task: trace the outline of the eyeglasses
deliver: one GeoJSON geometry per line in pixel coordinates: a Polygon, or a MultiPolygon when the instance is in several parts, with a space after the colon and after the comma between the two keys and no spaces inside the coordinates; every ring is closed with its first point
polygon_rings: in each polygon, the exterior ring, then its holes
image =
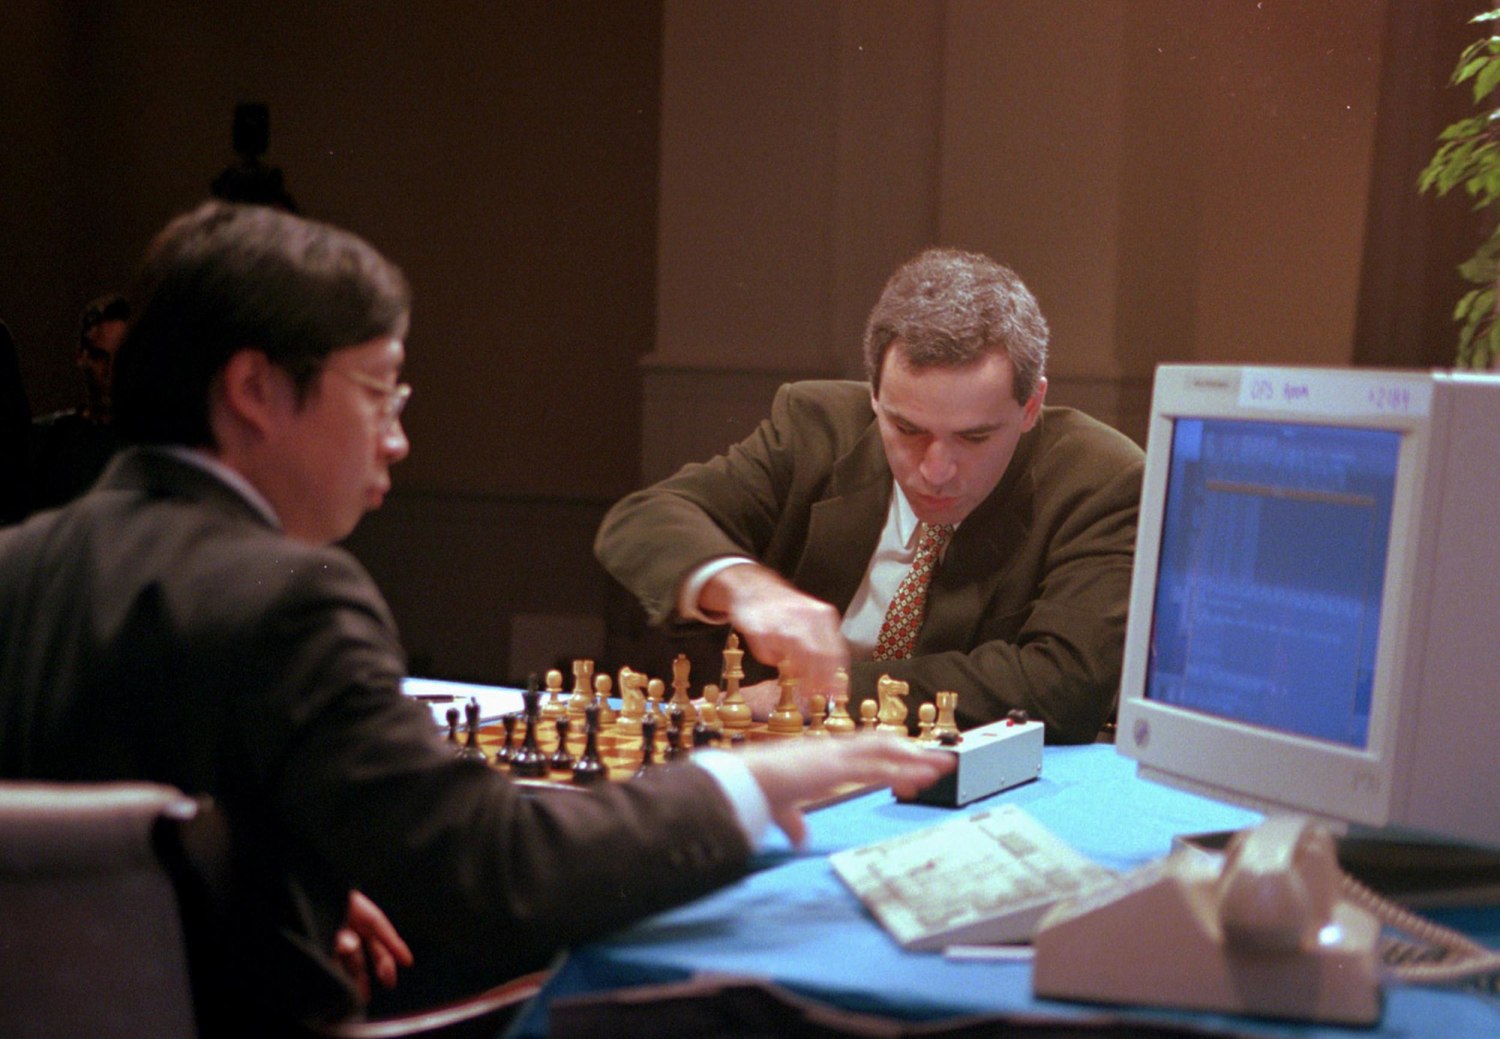
{"type": "Polygon", "coordinates": [[[379,394],[382,399],[380,415],[381,434],[388,433],[398,421],[412,394],[412,388],[409,384],[401,383],[389,385],[375,377],[360,372],[329,366],[326,370],[339,374],[354,384],[379,394]]]}

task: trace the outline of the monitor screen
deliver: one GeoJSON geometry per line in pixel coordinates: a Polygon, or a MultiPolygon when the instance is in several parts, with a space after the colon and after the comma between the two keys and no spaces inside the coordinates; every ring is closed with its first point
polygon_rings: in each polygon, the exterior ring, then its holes
{"type": "Polygon", "coordinates": [[[1145,697],[1236,721],[1363,748],[1368,741],[1371,697],[1400,435],[1392,431],[1273,421],[1181,419],[1173,424],[1145,697]]]}
{"type": "Polygon", "coordinates": [[[1150,778],[1265,810],[1303,812],[1360,834],[1412,834],[1500,849],[1500,759],[1494,737],[1500,727],[1500,597],[1494,586],[1500,564],[1500,375],[1218,365],[1162,365],[1156,372],[1122,669],[1116,744],[1150,778]]]}

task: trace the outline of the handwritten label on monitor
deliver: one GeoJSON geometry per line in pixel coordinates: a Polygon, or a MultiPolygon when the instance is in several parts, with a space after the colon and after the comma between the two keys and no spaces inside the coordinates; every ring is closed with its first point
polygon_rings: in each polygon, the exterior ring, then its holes
{"type": "Polygon", "coordinates": [[[1246,369],[1241,380],[1239,403],[1241,407],[1324,416],[1425,416],[1429,412],[1432,393],[1431,381],[1419,376],[1385,373],[1369,373],[1329,370],[1266,369],[1246,369]]]}

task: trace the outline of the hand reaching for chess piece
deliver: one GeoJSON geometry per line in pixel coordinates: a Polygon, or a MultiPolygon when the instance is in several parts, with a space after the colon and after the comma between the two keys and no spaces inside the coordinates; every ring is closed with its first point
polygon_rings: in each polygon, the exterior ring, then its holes
{"type": "Polygon", "coordinates": [[[910,797],[956,767],[954,755],[921,749],[900,738],[874,734],[864,738],[835,741],[811,741],[791,740],[757,744],[736,752],[756,780],[769,805],[771,818],[797,846],[805,840],[807,829],[801,806],[848,785],[889,786],[898,797],[910,797]]]}
{"type": "Polygon", "coordinates": [[[840,631],[841,617],[838,609],[798,590],[778,574],[762,565],[747,562],[722,569],[707,581],[699,596],[699,607],[706,615],[724,617],[745,640],[746,647],[757,660],[774,667],[788,661],[805,689],[818,690],[831,681],[836,670],[849,664],[849,648],[840,631]]]}

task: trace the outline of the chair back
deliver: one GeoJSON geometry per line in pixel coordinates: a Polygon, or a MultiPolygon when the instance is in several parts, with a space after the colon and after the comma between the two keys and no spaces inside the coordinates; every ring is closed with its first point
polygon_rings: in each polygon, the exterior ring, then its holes
{"type": "Polygon", "coordinates": [[[160,851],[171,830],[197,812],[197,802],[170,788],[146,783],[69,784],[0,781],[0,1035],[17,1039],[46,1039],[85,1036],[121,1039],[193,1039],[196,1031],[184,933],[174,882],[160,851]]]}

